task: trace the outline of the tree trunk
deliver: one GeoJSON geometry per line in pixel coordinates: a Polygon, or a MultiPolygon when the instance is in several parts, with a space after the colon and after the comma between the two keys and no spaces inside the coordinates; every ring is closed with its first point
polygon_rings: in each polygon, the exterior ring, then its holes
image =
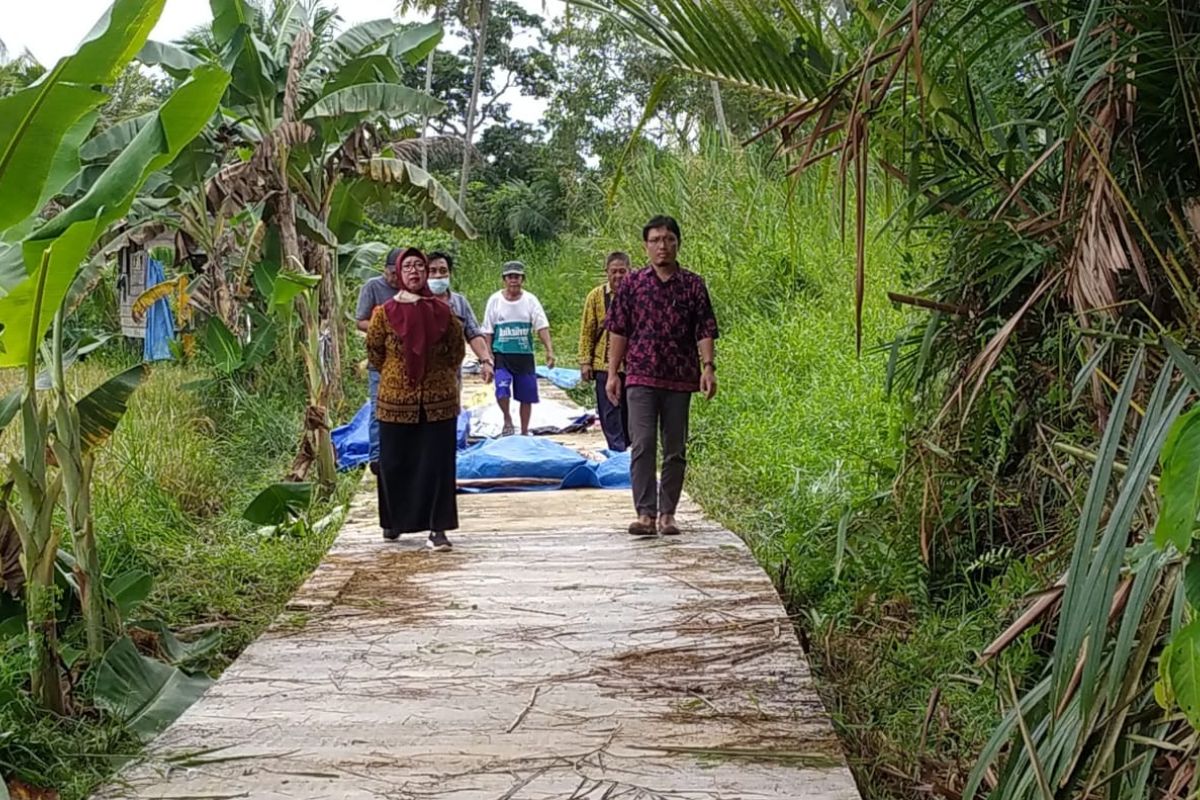
{"type": "Polygon", "coordinates": [[[322,375],[327,376],[323,387],[327,408],[337,408],[342,401],[341,382],[342,361],[341,357],[342,333],[342,321],[338,309],[340,305],[338,295],[338,279],[336,259],[332,258],[328,248],[311,242],[309,271],[321,277],[318,287],[318,316],[321,332],[328,337],[328,350],[321,354],[322,375]]]}
{"type": "MultiPolygon", "coordinates": [[[[423,117],[421,137],[421,168],[428,173],[428,135],[430,116],[426,113],[423,117]]],[[[427,54],[424,89],[427,96],[432,94],[434,59],[436,47],[427,54]]],[[[429,228],[429,215],[426,210],[423,214],[423,227],[429,228]]],[[[440,7],[435,16],[435,21],[441,22],[440,7]]]]}
{"type": "Polygon", "coordinates": [[[710,81],[713,98],[715,114],[719,131],[726,146],[730,146],[732,141],[724,111],[722,97],[719,84],[716,80],[710,81]]]}
{"type": "Polygon", "coordinates": [[[476,41],[474,70],[472,87],[465,124],[464,148],[458,200],[458,205],[465,210],[466,206],[466,196],[469,179],[471,148],[474,132],[475,118],[481,86],[488,24],[490,13],[490,0],[480,0],[479,11],[479,29],[476,41]]]}
{"type": "Polygon", "coordinates": [[[237,333],[240,329],[237,307],[232,294],[221,253],[220,242],[209,255],[206,270],[210,278],[213,289],[213,303],[218,317],[232,332],[237,333]]]}
{"type": "Polygon", "coordinates": [[[48,570],[39,565],[39,569],[29,576],[25,589],[26,612],[28,619],[28,632],[31,682],[31,693],[41,706],[60,716],[65,714],[65,697],[58,661],[56,621],[57,593],[53,578],[54,554],[43,560],[50,566],[48,570]]]}
{"type": "MultiPolygon", "coordinates": [[[[55,444],[55,452],[61,466],[68,458],[74,462],[73,475],[64,477],[64,504],[67,509],[67,518],[72,534],[73,550],[76,560],[74,572],[79,591],[84,622],[88,657],[93,664],[98,663],[107,648],[107,632],[110,622],[109,608],[105,598],[101,563],[94,528],[91,501],[91,483],[94,457],[77,452],[66,452],[80,446],[78,426],[67,448],[55,444]]],[[[61,402],[71,402],[65,395],[61,402]]]]}

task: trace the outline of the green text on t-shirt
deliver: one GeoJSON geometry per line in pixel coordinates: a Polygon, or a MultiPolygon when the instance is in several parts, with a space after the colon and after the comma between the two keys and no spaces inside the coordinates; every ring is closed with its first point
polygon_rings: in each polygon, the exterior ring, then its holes
{"type": "Polygon", "coordinates": [[[494,352],[509,354],[533,354],[532,324],[528,321],[502,321],[495,324],[493,346],[494,352]]]}

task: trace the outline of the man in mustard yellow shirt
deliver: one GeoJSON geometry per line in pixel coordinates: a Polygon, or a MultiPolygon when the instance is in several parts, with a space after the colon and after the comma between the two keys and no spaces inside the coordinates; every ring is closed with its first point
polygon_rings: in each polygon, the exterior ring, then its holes
{"type": "MultiPolygon", "coordinates": [[[[590,292],[585,300],[579,345],[579,362],[583,381],[596,380],[597,411],[609,449],[616,452],[623,452],[628,448],[627,419],[627,404],[623,401],[615,407],[605,391],[608,374],[608,334],[605,328],[605,319],[618,287],[630,270],[630,258],[625,252],[615,251],[608,255],[605,268],[607,281],[590,292]]],[[[622,397],[624,392],[622,379],[622,397]]]]}

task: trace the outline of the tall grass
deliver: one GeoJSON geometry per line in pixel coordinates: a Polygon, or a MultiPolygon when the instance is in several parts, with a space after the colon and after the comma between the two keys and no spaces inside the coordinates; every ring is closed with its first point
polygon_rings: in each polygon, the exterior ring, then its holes
{"type": "MultiPolygon", "coordinates": [[[[624,248],[643,264],[642,225],[656,213],[672,214],[682,226],[681,262],[708,282],[721,327],[717,350],[719,394],[712,402],[694,402],[688,490],[708,512],[745,538],[795,611],[838,725],[870,796],[896,796],[896,774],[960,774],[1001,715],[989,677],[975,669],[972,657],[995,635],[1020,597],[1037,583],[1042,566],[1032,562],[984,559],[934,594],[919,543],[919,512],[893,495],[914,411],[905,397],[887,395],[887,344],[924,313],[902,313],[889,304],[885,291],[909,287],[931,272],[939,248],[917,236],[903,242],[882,231],[887,193],[874,193],[862,356],[855,355],[852,245],[843,241],[833,177],[814,173],[793,186],[763,154],[752,150],[731,153],[706,140],[698,154],[662,155],[632,163],[610,209],[598,210],[590,232],[540,247],[518,244],[512,251],[474,242],[461,248],[455,283],[480,309],[488,294],[499,287],[499,264],[516,256],[529,266],[528,286],[546,305],[560,359],[573,350],[583,296],[600,279],[605,252],[624,248]]],[[[1006,654],[1007,664],[1019,675],[1033,663],[1032,649],[1023,643],[1006,654]]]]}
{"type": "MultiPolygon", "coordinates": [[[[260,532],[239,517],[244,507],[261,488],[283,476],[299,439],[304,393],[288,389],[299,380],[284,367],[236,388],[224,387],[200,394],[185,386],[209,375],[203,364],[155,366],[148,381],[135,394],[126,417],[98,458],[94,486],[95,524],[107,576],[142,570],[153,578],[152,592],[132,616],[136,619],[162,619],[187,639],[207,630],[220,630],[221,640],[214,654],[191,666],[216,675],[269,624],[329,546],[334,530],[290,538],[260,532]]],[[[78,714],[69,720],[49,717],[34,707],[23,693],[26,652],[20,635],[0,639],[0,775],[13,775],[35,786],[55,787],[65,800],[84,797],[120,763],[121,756],[137,753],[137,741],[104,713],[87,707],[88,673],[75,674],[78,714]]],[[[67,378],[84,391],[138,356],[119,347],[72,369],[67,378]]],[[[73,663],[80,632],[72,625],[66,630],[64,658],[73,663]]],[[[11,429],[0,442],[0,452],[9,451],[16,441],[11,429]]],[[[352,485],[349,477],[333,502],[342,502],[352,485]]],[[[0,391],[17,376],[0,373],[0,391]]]]}

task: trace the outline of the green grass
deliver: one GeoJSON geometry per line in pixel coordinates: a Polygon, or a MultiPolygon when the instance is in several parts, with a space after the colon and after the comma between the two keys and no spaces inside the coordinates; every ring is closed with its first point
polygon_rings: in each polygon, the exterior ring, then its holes
{"type": "MultiPolygon", "coordinates": [[[[262,487],[283,477],[299,440],[304,394],[286,389],[299,377],[283,372],[240,387],[236,393],[221,389],[200,396],[183,386],[209,374],[202,366],[156,365],[148,382],[140,388],[114,437],[98,459],[93,501],[105,572],[111,576],[136,568],[154,576],[153,591],[133,617],[165,620],[174,630],[217,629],[222,633],[218,649],[194,667],[216,675],[269,624],[326,551],[336,530],[291,537],[262,532],[240,518],[241,510],[262,487]]],[[[0,774],[14,775],[33,785],[56,788],[65,800],[84,797],[119,764],[119,754],[136,753],[137,743],[113,720],[88,705],[88,673],[78,675],[77,716],[55,720],[32,706],[21,690],[26,685],[24,644],[19,637],[0,644],[0,774]]],[[[82,389],[94,385],[133,357],[116,351],[75,367],[68,378],[82,389]]],[[[348,475],[334,498],[313,512],[319,517],[330,504],[344,503],[354,481],[348,475]]],[[[64,642],[78,647],[80,633],[73,624],[65,630],[64,642]]],[[[0,373],[0,385],[19,379],[11,373],[0,373]]],[[[0,449],[11,448],[15,436],[10,431],[0,449]]]]}
{"type": "MultiPolygon", "coordinates": [[[[921,558],[914,498],[892,494],[913,413],[903,399],[885,394],[886,356],[881,351],[912,318],[886,300],[886,290],[910,288],[939,254],[920,238],[901,242],[878,229],[889,209],[874,204],[861,356],[855,353],[852,247],[842,242],[834,190],[818,174],[790,188],[781,175],[751,152],[732,156],[709,150],[697,155],[633,164],[613,207],[597,218],[589,233],[570,236],[546,247],[518,246],[515,255],[529,266],[529,288],[545,303],[561,362],[574,350],[583,297],[599,281],[605,252],[624,248],[642,263],[641,226],[653,213],[673,214],[683,227],[680,261],[706,278],[722,329],[717,358],[720,392],[713,402],[694,402],[688,489],[710,515],[744,536],[797,615],[826,699],[867,795],[874,797],[910,796],[918,778],[959,776],[999,717],[998,700],[990,675],[974,666],[975,655],[999,632],[1023,595],[1039,585],[1039,571],[1018,560],[986,575],[965,574],[933,593],[921,558]],[[935,690],[940,698],[926,726],[928,705],[935,690]],[[839,527],[845,517],[845,546],[839,549],[839,527]]],[[[498,266],[515,253],[473,242],[460,248],[455,284],[481,310],[487,295],[499,288],[498,266]]],[[[1018,677],[1035,662],[1027,642],[1004,656],[1018,677]]]]}

